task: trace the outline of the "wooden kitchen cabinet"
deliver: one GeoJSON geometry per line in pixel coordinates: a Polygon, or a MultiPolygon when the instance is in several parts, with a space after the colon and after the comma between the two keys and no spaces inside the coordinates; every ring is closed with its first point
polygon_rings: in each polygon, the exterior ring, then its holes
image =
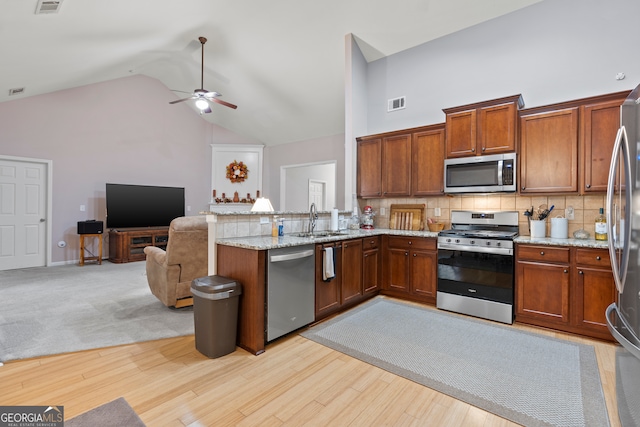
{"type": "Polygon", "coordinates": [[[574,310],[573,323],[578,327],[584,330],[588,330],[590,336],[606,339],[612,339],[606,323],[605,310],[616,298],[616,288],[611,267],[608,249],[590,249],[576,248],[575,265],[573,269],[574,275],[574,292],[572,296],[572,306],[574,310]]]}
{"type": "Polygon", "coordinates": [[[503,153],[516,151],[517,131],[517,115],[518,109],[523,107],[524,103],[521,94],[508,97],[446,109],[442,110],[446,113],[446,158],[452,158],[503,153]]]}
{"type": "Polygon", "coordinates": [[[364,294],[363,288],[362,265],[363,254],[362,247],[362,239],[354,239],[342,242],[342,281],[341,285],[342,293],[341,304],[344,305],[361,300],[364,294]]]}
{"type": "Polygon", "coordinates": [[[414,132],[412,136],[412,160],[411,173],[412,177],[411,192],[412,196],[417,196],[440,195],[444,193],[444,170],[445,148],[445,133],[444,124],[427,127],[420,131],[414,132]]]}
{"type": "Polygon", "coordinates": [[[629,93],[628,91],[587,99],[581,107],[581,144],[580,193],[585,194],[596,192],[606,192],[610,162],[616,135],[620,125],[620,106],[629,93]]]}
{"type": "Polygon", "coordinates": [[[344,241],[316,244],[315,305],[315,319],[318,320],[343,310],[377,294],[377,284],[379,280],[377,272],[379,268],[377,260],[377,247],[372,247],[370,240],[379,240],[378,236],[372,238],[344,240],[344,241]],[[332,246],[335,252],[335,262],[334,266],[335,278],[329,281],[324,281],[322,276],[324,249],[332,246]],[[373,267],[373,272],[367,269],[373,267]]]}
{"type": "Polygon", "coordinates": [[[604,249],[526,245],[516,246],[516,321],[536,325],[607,340],[613,340],[606,326],[605,311],[608,305],[615,301],[615,287],[609,261],[608,250],[604,249]]]}
{"type": "Polygon", "coordinates": [[[395,197],[438,195],[443,193],[444,183],[444,124],[428,126],[363,137],[358,138],[357,179],[357,195],[362,198],[395,197]]]}
{"type": "Polygon", "coordinates": [[[266,329],[265,316],[266,273],[267,251],[257,250],[228,246],[217,244],[217,274],[224,277],[228,277],[238,281],[243,289],[240,297],[238,310],[239,312],[237,338],[237,344],[242,348],[255,355],[264,353],[266,341],[265,333],[266,329]]]}
{"type": "Polygon", "coordinates": [[[518,245],[516,259],[516,320],[543,326],[557,326],[569,323],[570,253],[569,248],[561,248],[545,246],[524,246],[518,245]]]}
{"type": "Polygon", "coordinates": [[[332,243],[316,244],[315,255],[315,319],[318,320],[338,311],[342,305],[341,300],[341,289],[342,275],[337,273],[342,271],[342,250],[340,242],[332,243]],[[325,248],[333,248],[335,252],[335,257],[334,270],[337,274],[332,280],[326,281],[323,280],[323,257],[325,248]]]}
{"type": "Polygon", "coordinates": [[[533,109],[521,111],[520,122],[520,144],[519,181],[521,194],[565,192],[578,192],[578,126],[579,108],[575,107],[553,109],[533,109]]]}
{"type": "Polygon", "coordinates": [[[373,236],[361,239],[363,243],[362,254],[362,269],[363,289],[364,295],[376,294],[380,288],[382,260],[381,253],[381,236],[373,236]]]}
{"type": "Polygon", "coordinates": [[[388,295],[433,304],[435,303],[437,276],[437,260],[436,239],[430,238],[395,236],[385,236],[383,267],[383,292],[388,295]]]}
{"type": "Polygon", "coordinates": [[[410,196],[411,191],[411,133],[401,134],[391,133],[378,136],[362,138],[358,140],[357,177],[357,195],[363,198],[392,197],[410,196]]]}
{"type": "Polygon", "coordinates": [[[411,147],[412,135],[409,133],[390,136],[382,138],[382,191],[383,197],[392,197],[409,196],[411,193],[411,147]]]}
{"type": "Polygon", "coordinates": [[[363,198],[374,198],[382,196],[382,137],[360,138],[357,144],[357,195],[363,198]]]}
{"type": "Polygon", "coordinates": [[[610,94],[564,102],[520,111],[519,184],[521,194],[531,194],[570,193],[587,194],[597,192],[605,193],[613,145],[617,131],[620,125],[620,106],[629,92],[619,92],[610,94]]]}

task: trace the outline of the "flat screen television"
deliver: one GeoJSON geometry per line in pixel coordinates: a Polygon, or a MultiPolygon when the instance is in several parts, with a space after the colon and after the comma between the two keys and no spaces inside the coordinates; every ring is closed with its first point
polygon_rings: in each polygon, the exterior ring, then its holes
{"type": "Polygon", "coordinates": [[[185,188],[120,184],[106,183],[106,227],[111,229],[139,227],[151,227],[168,226],[173,219],[185,215],[185,188]]]}

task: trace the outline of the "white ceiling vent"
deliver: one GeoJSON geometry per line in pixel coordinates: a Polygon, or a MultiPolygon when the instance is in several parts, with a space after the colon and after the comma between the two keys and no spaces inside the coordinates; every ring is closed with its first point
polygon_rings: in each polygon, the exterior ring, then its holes
{"type": "Polygon", "coordinates": [[[23,87],[21,88],[15,88],[9,89],[9,96],[24,94],[25,88],[23,87]]]}
{"type": "Polygon", "coordinates": [[[35,14],[43,14],[58,13],[61,6],[63,0],[38,0],[36,11],[35,14]]]}
{"type": "Polygon", "coordinates": [[[406,96],[396,98],[388,100],[388,112],[396,111],[397,110],[404,109],[406,105],[406,96]]]}

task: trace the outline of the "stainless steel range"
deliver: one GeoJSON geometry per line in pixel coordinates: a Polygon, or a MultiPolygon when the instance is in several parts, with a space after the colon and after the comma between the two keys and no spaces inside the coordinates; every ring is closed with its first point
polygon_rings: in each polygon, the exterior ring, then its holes
{"type": "Polygon", "coordinates": [[[481,212],[477,211],[452,211],[451,216],[452,228],[439,232],[438,243],[438,265],[437,298],[436,304],[438,308],[510,324],[514,321],[514,245],[513,240],[518,234],[518,211],[481,212]]]}

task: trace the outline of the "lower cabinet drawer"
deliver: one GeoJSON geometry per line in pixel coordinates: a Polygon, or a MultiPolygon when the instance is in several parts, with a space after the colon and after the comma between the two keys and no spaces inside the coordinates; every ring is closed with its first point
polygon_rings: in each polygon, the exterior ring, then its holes
{"type": "Polygon", "coordinates": [[[436,246],[437,246],[435,238],[416,237],[394,236],[389,236],[388,241],[388,245],[390,248],[413,249],[432,250],[436,250],[436,246]]]}
{"type": "Polygon", "coordinates": [[[518,245],[517,250],[517,256],[518,260],[528,260],[542,262],[570,263],[570,248],[566,247],[535,246],[527,245],[518,245]]]}

